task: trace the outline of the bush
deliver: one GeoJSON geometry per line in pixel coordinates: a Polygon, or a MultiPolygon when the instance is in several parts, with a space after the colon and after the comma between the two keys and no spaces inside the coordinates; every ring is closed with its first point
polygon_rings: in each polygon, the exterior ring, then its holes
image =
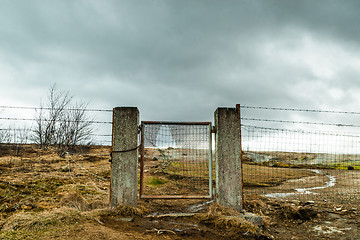
{"type": "Polygon", "coordinates": [[[46,107],[40,107],[40,110],[36,114],[35,118],[36,120],[36,124],[33,137],[35,142],[42,148],[46,148],[49,146],[57,146],[59,150],[59,155],[63,155],[69,148],[78,145],[87,145],[91,143],[92,128],[91,124],[92,124],[86,114],[87,103],[81,102],[76,102],[74,105],[71,97],[68,92],[60,92],[56,90],[56,86],[52,85],[49,89],[49,93],[46,107]]]}

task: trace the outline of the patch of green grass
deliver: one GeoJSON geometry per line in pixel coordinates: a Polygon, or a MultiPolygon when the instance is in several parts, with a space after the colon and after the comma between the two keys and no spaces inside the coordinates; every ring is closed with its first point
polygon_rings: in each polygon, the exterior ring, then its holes
{"type": "Polygon", "coordinates": [[[154,177],[150,177],[147,182],[147,184],[154,187],[158,187],[162,185],[167,183],[168,181],[168,180],[160,178],[154,177]]]}
{"type": "Polygon", "coordinates": [[[336,169],[341,169],[346,170],[350,168],[348,167],[352,167],[354,171],[355,170],[360,170],[360,161],[345,161],[337,164],[335,164],[332,166],[336,169]]]}

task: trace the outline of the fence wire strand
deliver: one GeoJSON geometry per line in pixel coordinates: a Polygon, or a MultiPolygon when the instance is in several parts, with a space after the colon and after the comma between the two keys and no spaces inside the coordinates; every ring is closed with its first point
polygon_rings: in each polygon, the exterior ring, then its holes
{"type": "Polygon", "coordinates": [[[240,105],[241,108],[244,109],[251,109],[268,110],[272,111],[273,110],[281,111],[294,112],[300,112],[319,113],[326,113],[339,114],[343,114],[360,115],[360,112],[350,111],[339,111],[329,110],[309,109],[291,108],[272,107],[253,106],[244,105],[240,105]]]}
{"type": "MultiPolygon", "coordinates": [[[[59,109],[47,107],[35,107],[17,106],[0,106],[0,109],[17,109],[36,110],[59,110],[59,109]]],[[[62,110],[76,111],[80,110],[88,112],[111,112],[114,110],[106,109],[89,109],[71,108],[63,108],[62,110]]]]}

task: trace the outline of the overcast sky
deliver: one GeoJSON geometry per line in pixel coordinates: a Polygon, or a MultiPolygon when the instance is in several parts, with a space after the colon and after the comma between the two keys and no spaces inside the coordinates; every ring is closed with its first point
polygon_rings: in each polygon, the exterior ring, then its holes
{"type": "Polygon", "coordinates": [[[352,111],[360,111],[360,0],[229,0],[225,1],[205,0],[11,0],[0,0],[0,105],[23,106],[39,106],[41,99],[45,99],[50,85],[56,83],[58,89],[68,91],[78,99],[90,102],[90,108],[111,109],[118,106],[135,106],[139,108],[142,120],[170,120],[211,121],[215,109],[219,106],[234,106],[238,103],[253,106],[286,107],[352,111]]]}

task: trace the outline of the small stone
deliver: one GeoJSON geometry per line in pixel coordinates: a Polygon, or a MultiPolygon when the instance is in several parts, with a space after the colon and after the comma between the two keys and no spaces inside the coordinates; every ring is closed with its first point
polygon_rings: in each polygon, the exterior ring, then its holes
{"type": "Polygon", "coordinates": [[[250,222],[256,225],[260,225],[260,226],[264,225],[264,221],[262,217],[251,213],[247,213],[243,215],[243,218],[249,222],[250,222]]]}
{"type": "Polygon", "coordinates": [[[316,203],[313,201],[308,201],[304,204],[307,205],[312,205],[316,203]]]}
{"type": "Polygon", "coordinates": [[[342,211],[342,208],[340,206],[339,208],[335,208],[336,211],[342,211]]]}
{"type": "Polygon", "coordinates": [[[134,219],[133,217],[130,217],[126,218],[118,218],[115,220],[127,222],[131,222],[135,220],[134,219]]]}
{"type": "Polygon", "coordinates": [[[32,209],[32,207],[27,205],[23,205],[20,207],[24,210],[28,210],[32,209]]]}

